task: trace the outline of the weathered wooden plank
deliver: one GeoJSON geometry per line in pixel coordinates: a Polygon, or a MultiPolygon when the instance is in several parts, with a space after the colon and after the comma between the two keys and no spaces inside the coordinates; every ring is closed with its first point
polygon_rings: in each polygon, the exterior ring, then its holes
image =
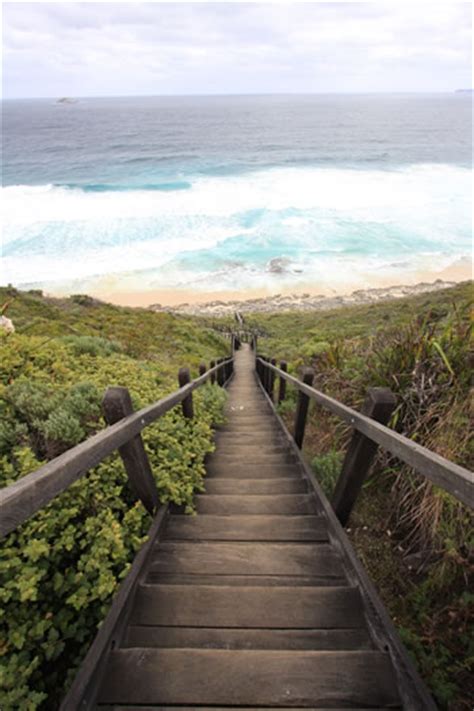
{"type": "Polygon", "coordinates": [[[206,460],[206,464],[211,463],[224,467],[237,464],[241,466],[246,465],[249,467],[266,467],[288,465],[295,464],[296,460],[294,456],[290,453],[283,452],[262,454],[259,447],[255,447],[250,450],[238,453],[239,452],[228,453],[224,450],[215,452],[208,456],[206,460]]]}
{"type": "MultiPolygon", "coordinates": [[[[193,419],[194,415],[193,398],[191,393],[181,402],[183,415],[186,419],[193,419]]],[[[191,382],[191,378],[189,368],[183,367],[179,369],[178,376],[178,380],[180,388],[184,387],[191,382]]]]}
{"type": "Polygon", "coordinates": [[[216,434],[215,439],[216,445],[220,447],[228,447],[237,446],[244,448],[255,446],[266,446],[267,449],[273,449],[286,444],[282,441],[281,434],[275,430],[268,430],[263,433],[259,428],[255,427],[253,431],[249,430],[245,432],[241,432],[234,430],[221,431],[216,434]]]}
{"type": "Polygon", "coordinates": [[[259,442],[254,440],[253,444],[231,443],[223,445],[218,444],[218,456],[234,457],[242,459],[243,457],[255,460],[256,459],[264,460],[268,457],[274,460],[277,456],[290,461],[294,461],[293,457],[286,446],[278,444],[271,445],[265,442],[259,442]]]}
{"type": "Polygon", "coordinates": [[[320,588],[302,587],[241,587],[237,597],[234,588],[226,586],[206,586],[192,585],[184,586],[143,584],[139,587],[131,615],[131,624],[138,625],[191,626],[195,627],[304,629],[313,628],[325,629],[338,628],[347,629],[364,627],[364,619],[359,591],[350,587],[324,587],[320,588]]]}
{"type": "Polygon", "coordinates": [[[238,418],[228,413],[227,417],[230,418],[226,425],[220,427],[217,431],[216,438],[216,442],[220,441],[225,442],[232,437],[241,439],[246,441],[247,437],[251,439],[256,438],[260,439],[273,437],[281,441],[281,432],[274,426],[267,425],[261,426],[256,422],[250,422],[246,420],[239,423],[238,418]]]}
{"type": "Polygon", "coordinates": [[[264,629],[166,627],[131,625],[128,629],[126,638],[122,643],[122,647],[190,648],[217,649],[232,649],[317,650],[357,650],[372,649],[373,645],[366,630],[362,628],[341,629],[264,629]]]}
{"type": "MultiPolygon", "coordinates": [[[[274,391],[275,379],[275,375],[273,370],[269,370],[268,375],[268,392],[269,396],[272,401],[274,400],[274,391]]],[[[275,358],[272,358],[270,362],[274,366],[276,366],[276,362],[275,358]]]]}
{"type": "Polygon", "coordinates": [[[196,543],[164,541],[156,550],[150,571],[168,573],[184,573],[231,574],[288,575],[303,576],[308,575],[339,576],[343,575],[343,570],[339,560],[330,546],[323,543],[319,544],[306,543],[294,544],[290,543],[202,542],[196,543]]]}
{"type": "Polygon", "coordinates": [[[198,585],[226,585],[236,587],[246,586],[281,587],[301,587],[305,586],[314,587],[327,587],[347,586],[347,580],[341,568],[340,575],[331,575],[330,577],[322,575],[303,576],[285,575],[261,575],[241,574],[234,575],[230,574],[168,573],[149,571],[145,582],[149,584],[198,585]]]}
{"type": "Polygon", "coordinates": [[[230,462],[226,459],[224,467],[220,465],[219,460],[216,461],[207,459],[206,463],[207,477],[206,482],[211,478],[227,478],[252,479],[285,478],[301,476],[301,469],[292,462],[288,463],[278,463],[260,465],[234,460],[230,462]]]}
{"type": "MultiPolygon", "coordinates": [[[[300,389],[298,393],[297,407],[296,407],[294,427],[294,438],[295,442],[300,449],[302,448],[305,432],[306,423],[309,406],[309,397],[300,389]]],[[[305,368],[303,375],[303,382],[309,386],[311,386],[314,378],[314,371],[310,368],[305,368]]]]}
{"type": "MultiPolygon", "coordinates": [[[[348,447],[339,477],[336,484],[332,499],[333,508],[342,525],[347,524],[351,511],[368,473],[378,448],[378,444],[356,430],[353,435],[348,447]]],[[[396,396],[387,388],[369,388],[362,410],[363,414],[382,424],[387,425],[396,406],[396,396]]]]}
{"type": "MultiPolygon", "coordinates": [[[[195,711],[196,707],[179,705],[174,706],[154,705],[138,705],[140,706],[126,704],[126,706],[119,705],[99,704],[98,707],[102,711],[157,711],[158,708],[161,711],[195,711]]],[[[242,710],[241,706],[214,706],[210,707],[200,706],[198,711],[233,711],[242,710]]],[[[350,707],[340,708],[335,708],[331,707],[331,711],[387,711],[387,707],[383,708],[379,707],[361,708],[350,707]]],[[[276,707],[245,707],[245,711],[271,711],[276,707]]],[[[327,711],[327,706],[325,709],[313,707],[306,707],[304,711],[327,711]]],[[[292,711],[302,711],[302,707],[292,707],[292,711]]],[[[401,708],[400,706],[390,706],[391,711],[401,708]]]]}
{"type": "Polygon", "coordinates": [[[315,514],[317,510],[315,501],[312,494],[251,495],[215,495],[207,494],[195,496],[196,509],[199,514],[218,514],[222,515],[243,514],[253,514],[257,515],[274,514],[299,515],[306,514],[315,514]]]}
{"type": "MultiPolygon", "coordinates": [[[[131,488],[135,494],[142,502],[151,515],[159,505],[159,495],[148,458],[140,433],[118,449],[122,458],[131,488]]],[[[133,407],[131,397],[127,388],[119,387],[108,387],[103,400],[103,408],[107,424],[112,425],[133,413],[133,407]]]]}
{"type": "MultiPolygon", "coordinates": [[[[280,377],[279,380],[278,404],[281,404],[284,400],[286,396],[286,380],[282,377],[280,377]]],[[[287,362],[283,359],[280,364],[280,368],[283,372],[287,373],[287,362]]]]}
{"type": "Polygon", "coordinates": [[[254,495],[297,494],[307,493],[308,489],[307,482],[302,478],[294,477],[274,479],[274,478],[253,480],[236,478],[211,478],[205,481],[205,488],[206,494],[254,495]]]}
{"type": "Polygon", "coordinates": [[[335,414],[352,427],[368,437],[429,479],[436,485],[444,489],[470,507],[474,507],[474,473],[448,460],[379,423],[317,390],[276,368],[276,372],[302,392],[335,414]]]}
{"type": "Polygon", "coordinates": [[[319,541],[328,541],[327,526],[323,517],[306,515],[302,516],[270,515],[257,516],[253,515],[235,515],[229,516],[221,515],[203,514],[196,516],[173,515],[169,519],[166,530],[166,537],[175,540],[208,540],[223,541],[227,540],[242,541],[319,541]]]}
{"type": "Polygon", "coordinates": [[[237,650],[182,650],[128,649],[114,652],[99,697],[102,702],[153,704],[229,704],[286,706],[387,706],[400,704],[389,656],[375,651],[327,652],[305,652],[237,650]]]}

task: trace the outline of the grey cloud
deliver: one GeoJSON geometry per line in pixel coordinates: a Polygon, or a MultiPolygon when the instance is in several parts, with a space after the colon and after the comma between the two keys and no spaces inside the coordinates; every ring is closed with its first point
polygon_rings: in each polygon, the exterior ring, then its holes
{"type": "Polygon", "coordinates": [[[123,94],[265,92],[448,90],[470,85],[471,35],[471,11],[468,3],[409,5],[402,3],[290,3],[284,4],[234,3],[3,3],[4,97],[33,96],[123,94]]]}

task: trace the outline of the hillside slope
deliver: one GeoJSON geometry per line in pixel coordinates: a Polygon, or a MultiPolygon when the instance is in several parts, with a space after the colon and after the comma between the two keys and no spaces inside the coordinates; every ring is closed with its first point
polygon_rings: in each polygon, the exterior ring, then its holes
{"type": "MultiPolygon", "coordinates": [[[[473,469],[472,432],[469,427],[472,361],[470,316],[472,301],[472,285],[468,283],[434,293],[372,305],[347,307],[324,312],[246,316],[246,325],[259,333],[259,351],[269,357],[288,360],[288,371],[298,373],[305,364],[315,369],[315,387],[359,410],[369,386],[389,386],[399,400],[391,424],[396,430],[465,467],[473,469]]],[[[468,671],[474,660],[470,627],[474,608],[468,582],[473,570],[472,515],[465,507],[387,454],[380,453],[349,524],[349,535],[374,580],[404,640],[442,708],[459,711],[473,708],[474,690],[468,671]]],[[[350,434],[347,427],[320,407],[312,406],[305,443],[305,452],[329,497],[333,491],[350,434]]],[[[292,391],[280,410],[291,426],[296,399],[292,391]]]]}
{"type": "MultiPolygon", "coordinates": [[[[39,293],[0,289],[0,304],[9,304],[6,313],[15,326],[15,333],[0,332],[0,485],[7,485],[104,427],[100,401],[108,385],[127,386],[136,409],[144,406],[177,389],[177,369],[188,364],[195,378],[199,363],[228,353],[229,342],[189,319],[137,309],[127,309],[106,305],[83,296],[60,300],[45,298],[39,293]]],[[[1,709],[55,708],[107,610],[114,591],[124,575],[150,524],[149,516],[131,494],[120,458],[116,454],[103,462],[5,540],[0,568],[0,606],[2,673],[0,704],[1,709]]],[[[192,508],[193,492],[202,489],[205,453],[212,451],[212,425],[221,420],[225,395],[217,385],[207,385],[195,394],[196,419],[185,422],[178,407],[145,431],[143,437],[162,499],[192,508]]]]}

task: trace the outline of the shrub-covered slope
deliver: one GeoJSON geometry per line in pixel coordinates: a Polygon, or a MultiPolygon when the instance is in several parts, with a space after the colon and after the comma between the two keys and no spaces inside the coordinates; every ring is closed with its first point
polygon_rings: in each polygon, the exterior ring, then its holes
{"type": "MultiPolygon", "coordinates": [[[[105,426],[101,411],[101,398],[109,384],[129,387],[135,408],[143,407],[177,388],[177,368],[188,364],[196,377],[198,363],[227,353],[228,342],[189,319],[102,304],[84,296],[61,300],[43,298],[40,293],[0,289],[0,304],[9,304],[7,314],[15,326],[15,334],[0,333],[0,486],[6,486],[105,426]]],[[[55,708],[104,616],[117,585],[123,577],[151,522],[142,505],[132,497],[120,458],[116,455],[107,459],[2,542],[0,569],[0,689],[1,709],[55,708]]],[[[192,492],[202,488],[204,455],[212,449],[212,426],[222,418],[224,392],[216,386],[207,385],[195,394],[196,417],[192,423],[184,420],[178,407],[144,431],[143,437],[162,499],[192,508],[192,492]]]]}
{"type": "MultiPolygon", "coordinates": [[[[472,284],[462,284],[455,288],[411,298],[365,306],[357,306],[325,312],[260,315],[246,318],[246,325],[260,333],[258,350],[266,356],[288,360],[289,371],[298,373],[304,364],[315,368],[315,387],[359,410],[369,386],[386,386],[395,393],[399,402],[390,426],[451,460],[473,469],[472,434],[469,428],[469,406],[472,364],[470,318],[472,284]]],[[[469,623],[472,619],[474,598],[468,584],[473,568],[472,518],[470,512],[450,496],[384,453],[380,453],[351,519],[349,532],[359,553],[381,593],[404,640],[441,706],[452,711],[472,708],[474,693],[468,672],[474,660],[469,623]]],[[[312,405],[304,448],[329,497],[338,475],[350,433],[344,425],[326,411],[312,405]]],[[[290,389],[288,400],[280,409],[291,424],[296,398],[290,389]]]]}

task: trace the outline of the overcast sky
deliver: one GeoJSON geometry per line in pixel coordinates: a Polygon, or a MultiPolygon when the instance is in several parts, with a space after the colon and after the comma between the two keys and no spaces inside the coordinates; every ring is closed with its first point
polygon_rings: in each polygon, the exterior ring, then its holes
{"type": "Polygon", "coordinates": [[[24,97],[297,92],[450,91],[471,86],[471,33],[472,19],[470,3],[421,3],[415,2],[342,3],[338,2],[277,4],[241,3],[3,3],[3,94],[5,98],[24,97]]]}

